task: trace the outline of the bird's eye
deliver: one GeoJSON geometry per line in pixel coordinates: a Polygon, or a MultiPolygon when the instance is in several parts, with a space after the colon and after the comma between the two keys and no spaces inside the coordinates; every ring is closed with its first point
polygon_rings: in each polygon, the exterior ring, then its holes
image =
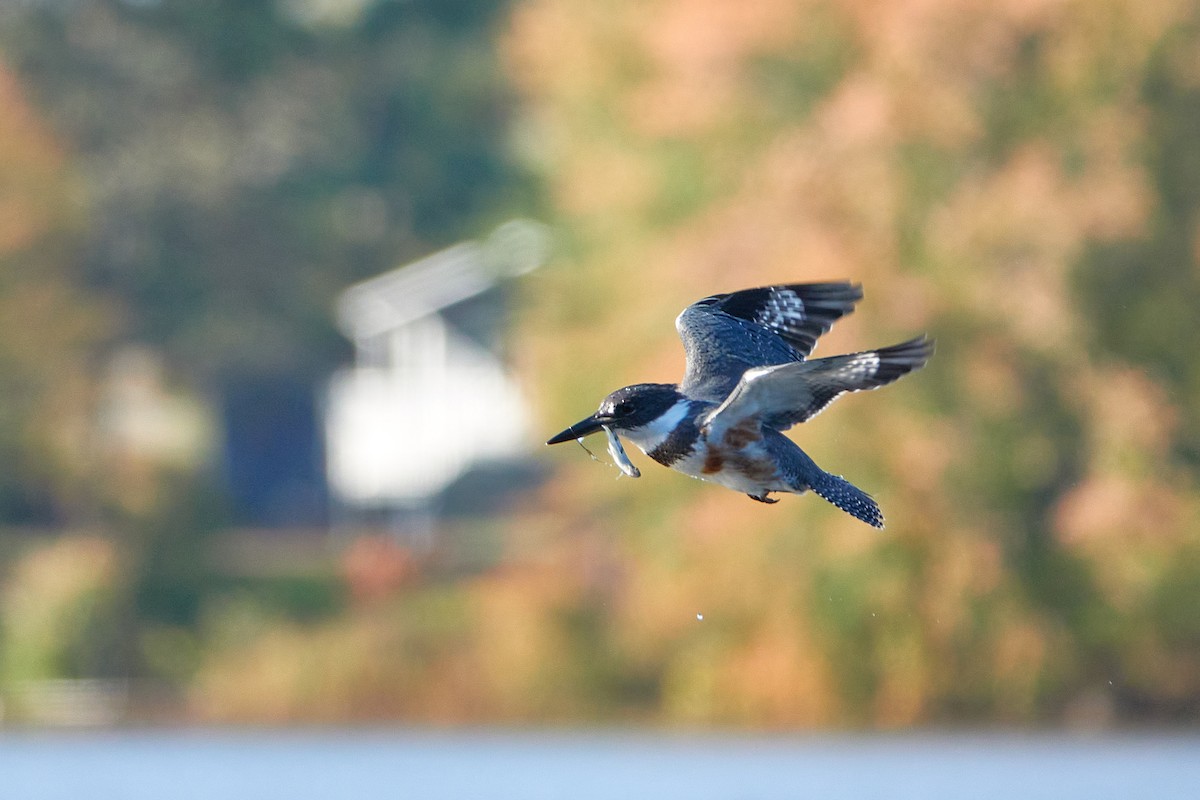
{"type": "Polygon", "coordinates": [[[627,416],[633,412],[633,408],[632,405],[626,402],[617,403],[613,408],[613,412],[614,416],[619,417],[627,416]]]}

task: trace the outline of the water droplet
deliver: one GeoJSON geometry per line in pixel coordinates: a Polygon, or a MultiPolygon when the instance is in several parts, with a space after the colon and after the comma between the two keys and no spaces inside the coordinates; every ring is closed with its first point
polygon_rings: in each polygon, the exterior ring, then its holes
{"type": "Polygon", "coordinates": [[[696,615],[696,619],[700,621],[702,621],[704,617],[702,613],[697,613],[696,615]]]}

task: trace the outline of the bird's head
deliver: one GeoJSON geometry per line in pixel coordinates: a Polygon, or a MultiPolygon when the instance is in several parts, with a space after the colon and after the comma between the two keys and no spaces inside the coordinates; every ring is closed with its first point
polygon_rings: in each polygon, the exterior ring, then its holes
{"type": "Polygon", "coordinates": [[[615,431],[630,430],[648,425],[672,408],[682,397],[674,384],[637,384],[618,389],[603,399],[595,413],[575,424],[548,440],[547,444],[555,444],[581,438],[606,428],[615,431]]]}

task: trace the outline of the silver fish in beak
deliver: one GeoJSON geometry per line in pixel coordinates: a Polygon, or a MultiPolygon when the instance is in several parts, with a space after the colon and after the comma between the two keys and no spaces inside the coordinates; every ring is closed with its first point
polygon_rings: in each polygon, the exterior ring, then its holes
{"type": "Polygon", "coordinates": [[[620,440],[615,432],[609,426],[603,426],[608,442],[608,451],[613,460],[623,473],[633,478],[640,478],[640,471],[631,461],[627,455],[620,440]]]}

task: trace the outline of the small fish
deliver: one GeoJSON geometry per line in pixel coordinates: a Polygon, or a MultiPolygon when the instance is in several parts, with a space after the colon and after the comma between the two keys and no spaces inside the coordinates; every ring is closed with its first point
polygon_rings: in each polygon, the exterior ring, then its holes
{"type": "Polygon", "coordinates": [[[617,435],[607,426],[603,426],[608,439],[608,452],[621,471],[632,478],[636,478],[640,477],[640,471],[631,461],[627,455],[617,435]]]}

